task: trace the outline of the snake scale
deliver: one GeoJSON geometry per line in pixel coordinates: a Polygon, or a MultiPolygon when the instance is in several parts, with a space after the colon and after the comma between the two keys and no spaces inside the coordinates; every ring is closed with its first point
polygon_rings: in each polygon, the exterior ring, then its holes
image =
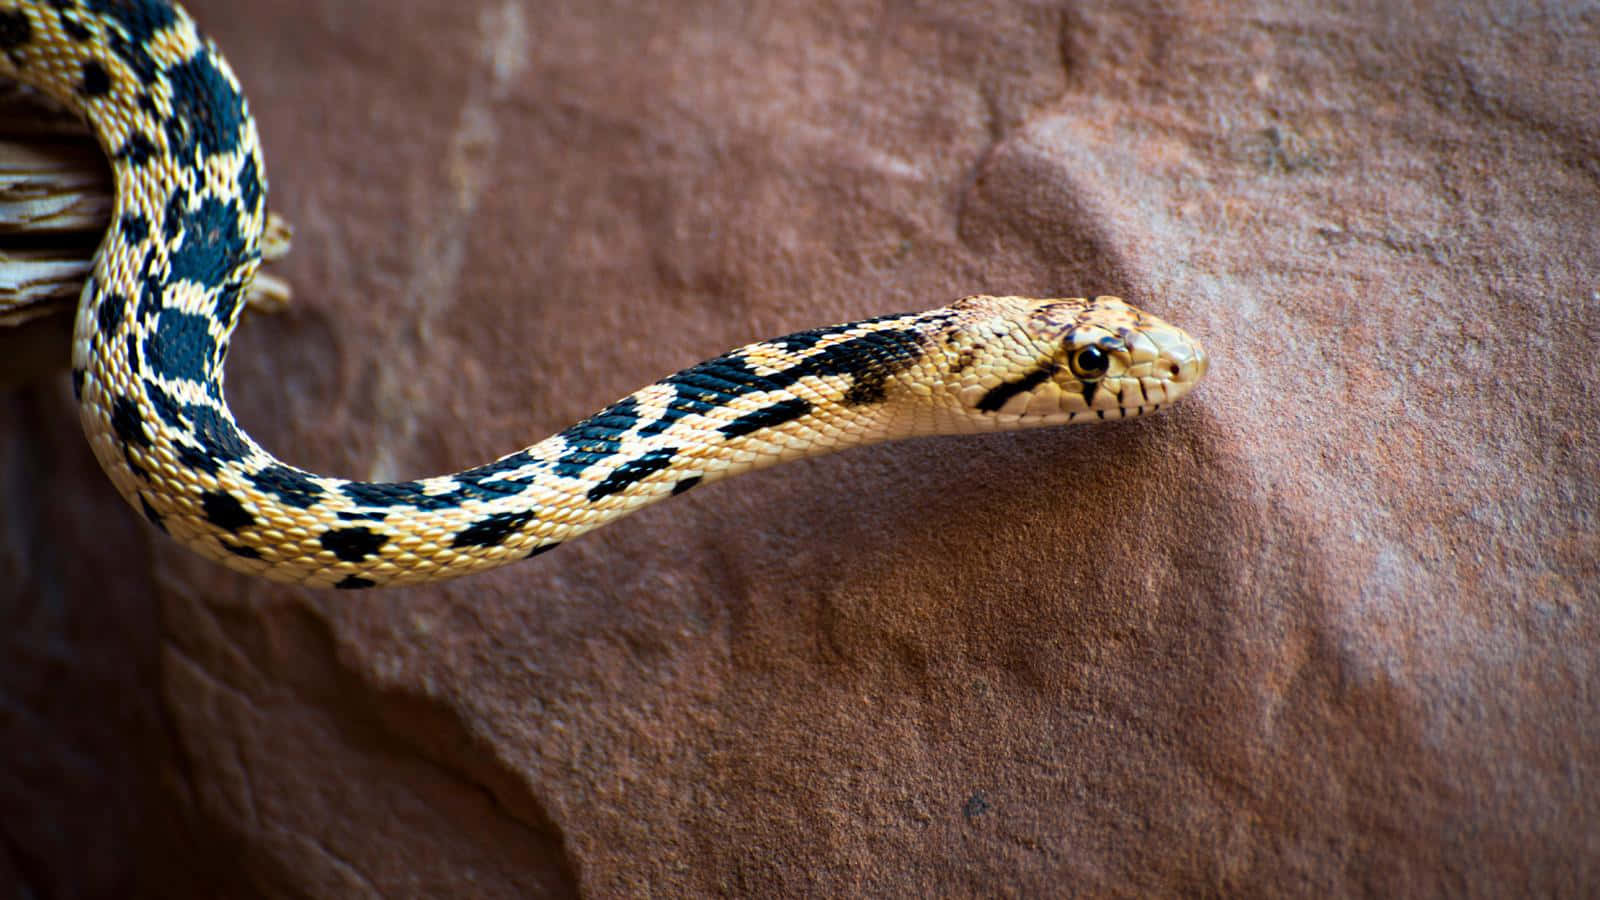
{"type": "Polygon", "coordinates": [[[1202,347],[1183,331],[1111,297],[1044,300],[974,295],[941,308],[808,330],[739,348],[646,386],[554,436],[482,466],[426,480],[375,483],[319,476],[280,462],[241,431],[223,399],[223,367],[229,339],[260,258],[267,183],[256,126],[231,68],[182,9],[164,0],[0,0],[0,72],[44,91],[85,118],[110,159],[117,187],[113,216],[81,298],[75,322],[72,383],[92,451],[121,494],[155,526],[199,553],[243,572],[279,581],[342,589],[440,580],[530,557],[652,502],[701,484],[774,463],[890,439],[1118,419],[1153,412],[1183,396],[1207,370],[1202,347]]]}

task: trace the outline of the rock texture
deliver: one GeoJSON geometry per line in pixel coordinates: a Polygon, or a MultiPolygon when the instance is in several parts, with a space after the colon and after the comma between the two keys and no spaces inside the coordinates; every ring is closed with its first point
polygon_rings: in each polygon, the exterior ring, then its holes
{"type": "Polygon", "coordinates": [[[62,377],[0,396],[0,880],[31,896],[937,895],[1202,893],[1574,895],[1600,881],[1600,165],[1600,10],[1585,4],[1340,3],[808,3],[536,4],[502,0],[195,0],[192,7],[241,72],[265,134],[275,208],[296,224],[295,310],[242,331],[230,362],[232,402],[247,427],[286,458],[320,471],[377,478],[436,474],[517,448],[664,374],[752,338],[984,292],[1119,293],[1201,335],[1214,357],[1210,381],[1170,414],[1107,427],[884,446],[779,468],[666,503],[532,562],[436,588],[334,597],[251,583],[186,555],[140,524],[92,465],[62,377]]]}

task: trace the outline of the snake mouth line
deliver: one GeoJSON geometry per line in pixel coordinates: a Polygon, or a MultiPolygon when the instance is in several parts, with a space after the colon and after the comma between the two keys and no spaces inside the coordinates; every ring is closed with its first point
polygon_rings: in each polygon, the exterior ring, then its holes
{"type": "Polygon", "coordinates": [[[1158,411],[1163,404],[1149,404],[1140,406],[1130,407],[1114,410],[1098,411],[1101,419],[1114,418],[1130,418],[1158,411]],[[1105,415],[1112,412],[1121,413],[1116,416],[1105,415]]]}
{"type": "Polygon", "coordinates": [[[1121,419],[1132,418],[1156,412],[1166,405],[1170,405],[1170,400],[1168,403],[1150,404],[1139,406],[1122,408],[1100,409],[1074,413],[1071,422],[1089,421],[1091,418],[1096,421],[1111,421],[1121,419]]]}

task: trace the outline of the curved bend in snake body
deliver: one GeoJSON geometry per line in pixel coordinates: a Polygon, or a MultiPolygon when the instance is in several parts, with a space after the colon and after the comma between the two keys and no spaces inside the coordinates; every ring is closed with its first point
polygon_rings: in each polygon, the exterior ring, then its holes
{"type": "Polygon", "coordinates": [[[124,497],[156,526],[194,550],[238,570],[281,581],[345,588],[439,580],[534,555],[649,503],[703,483],[773,463],[884,440],[1115,419],[1153,412],[1183,396],[1206,371],[1205,355],[1187,334],[1114,298],[1041,300],[972,296],[943,308],[805,331],[743,347],[650,384],[559,434],[481,467],[415,482],[369,483],[314,475],[277,461],[238,428],[223,398],[223,363],[246,289],[258,265],[267,186],[255,124],[229,66],[182,10],[164,0],[0,0],[0,73],[40,88],[84,115],[111,160],[117,186],[113,219],[79,304],[73,347],[73,385],[94,454],[124,497]]]}

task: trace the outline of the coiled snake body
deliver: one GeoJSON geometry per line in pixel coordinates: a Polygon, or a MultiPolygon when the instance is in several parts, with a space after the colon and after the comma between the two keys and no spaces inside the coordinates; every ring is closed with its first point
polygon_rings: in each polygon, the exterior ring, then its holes
{"type": "Polygon", "coordinates": [[[112,162],[117,188],[113,219],[79,303],[73,347],[73,385],[93,452],[118,489],[150,522],[201,554],[241,571],[285,582],[349,588],[440,580],[534,555],[649,503],[703,483],[776,462],[889,439],[1115,419],[1153,412],[1186,394],[1207,369],[1201,346],[1183,332],[1114,298],[1039,300],[973,296],[943,308],[805,331],[740,348],[651,384],[558,434],[482,467],[421,481],[370,483],[318,476],[279,462],[238,428],[223,398],[223,362],[246,288],[259,263],[267,184],[255,124],[229,66],[183,11],[165,0],[0,0],[0,72],[40,88],[84,115],[112,162]]]}

